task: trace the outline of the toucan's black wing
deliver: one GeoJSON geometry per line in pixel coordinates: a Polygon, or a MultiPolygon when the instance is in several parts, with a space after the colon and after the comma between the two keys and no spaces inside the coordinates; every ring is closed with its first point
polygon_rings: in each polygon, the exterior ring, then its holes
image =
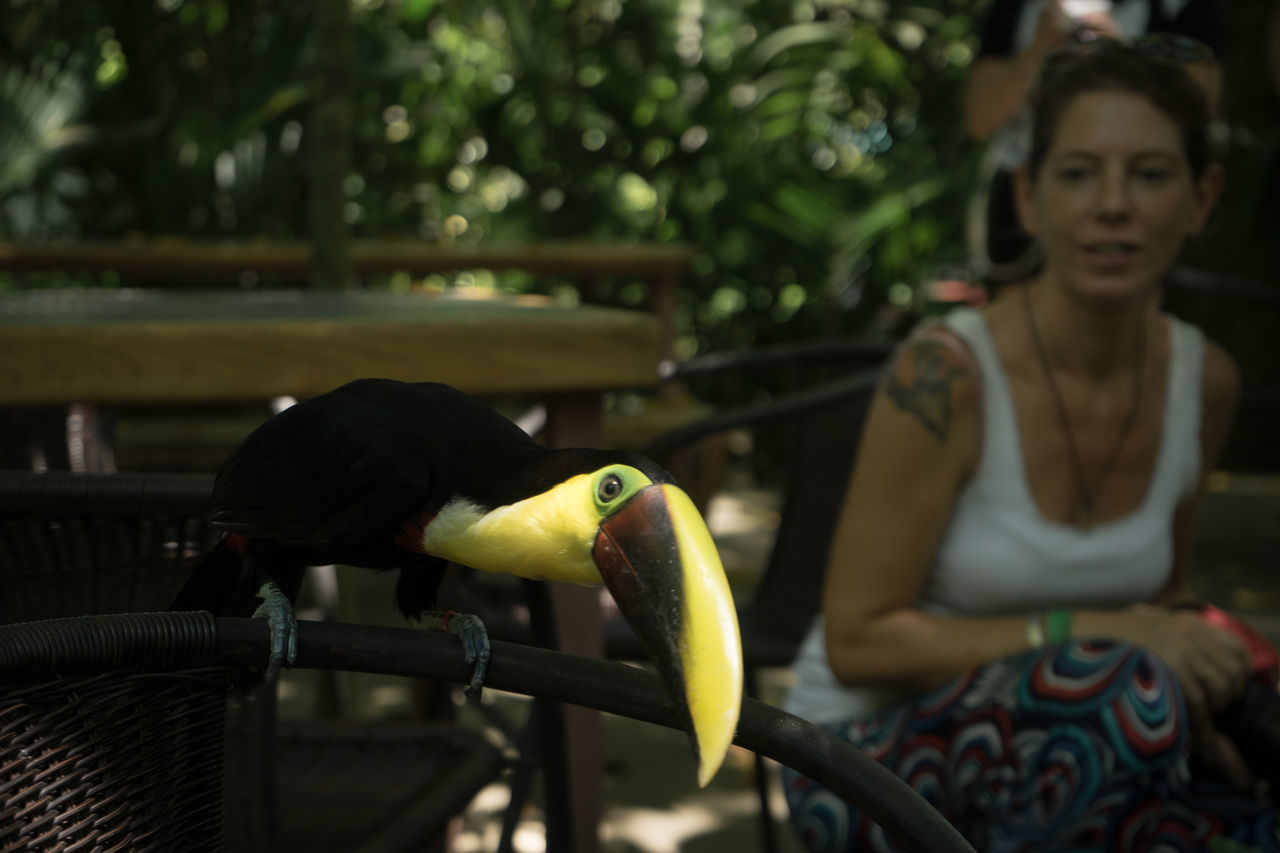
{"type": "Polygon", "coordinates": [[[383,444],[372,443],[357,433],[349,434],[342,424],[331,421],[310,423],[293,435],[284,434],[280,423],[272,420],[246,441],[227,462],[214,484],[212,524],[228,531],[298,549],[321,552],[349,548],[387,535],[431,500],[432,471],[429,467],[396,465],[383,444]],[[316,445],[326,443],[343,448],[338,456],[317,451],[316,445]]]}
{"type": "Polygon", "coordinates": [[[425,512],[431,514],[457,493],[483,502],[488,483],[502,481],[502,468],[519,465],[512,460],[538,448],[516,425],[467,395],[443,385],[372,379],[353,382],[288,409],[262,425],[234,452],[220,472],[214,487],[214,524],[230,531],[317,553],[335,554],[333,559],[358,565],[375,565],[394,558],[387,550],[402,526],[425,512]],[[364,559],[350,560],[354,548],[364,559]]]}

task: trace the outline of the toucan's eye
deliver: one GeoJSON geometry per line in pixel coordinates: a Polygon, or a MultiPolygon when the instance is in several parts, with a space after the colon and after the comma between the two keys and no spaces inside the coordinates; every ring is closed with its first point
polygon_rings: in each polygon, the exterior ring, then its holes
{"type": "Polygon", "coordinates": [[[598,489],[598,497],[601,502],[608,503],[615,499],[622,493],[623,485],[621,478],[614,474],[610,474],[603,478],[600,483],[598,489]]]}

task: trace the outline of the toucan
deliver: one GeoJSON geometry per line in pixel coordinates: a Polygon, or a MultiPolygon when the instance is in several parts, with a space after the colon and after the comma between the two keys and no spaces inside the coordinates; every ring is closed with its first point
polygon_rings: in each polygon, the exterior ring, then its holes
{"type": "Polygon", "coordinates": [[[736,613],[718,553],[701,516],[669,472],[639,453],[596,449],[553,449],[539,444],[514,423],[475,398],[444,384],[362,378],[292,406],[266,420],[232,452],[214,480],[212,525],[227,532],[180,591],[171,608],[267,618],[273,630],[268,679],[297,655],[293,606],[306,566],[338,564],[375,569],[399,569],[395,602],[405,618],[441,626],[460,636],[474,665],[473,688],[482,681],[488,646],[480,620],[462,615],[443,620],[434,600],[447,563],[532,579],[606,585],[673,693],[687,707],[700,784],[705,785],[718,769],[734,735],[741,703],[742,659],[736,613]]]}

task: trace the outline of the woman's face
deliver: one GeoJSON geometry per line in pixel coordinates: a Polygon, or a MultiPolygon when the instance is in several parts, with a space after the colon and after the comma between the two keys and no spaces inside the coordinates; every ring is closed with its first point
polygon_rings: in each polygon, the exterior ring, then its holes
{"type": "Polygon", "coordinates": [[[1085,296],[1122,298],[1155,287],[1175,260],[1186,238],[1200,232],[1216,198],[1222,174],[1214,166],[1198,182],[1191,173],[1177,124],[1141,95],[1117,89],[1081,93],[1066,107],[1034,183],[1025,172],[1018,177],[1018,201],[1025,228],[1040,239],[1045,254],[1045,273],[1085,296]]]}

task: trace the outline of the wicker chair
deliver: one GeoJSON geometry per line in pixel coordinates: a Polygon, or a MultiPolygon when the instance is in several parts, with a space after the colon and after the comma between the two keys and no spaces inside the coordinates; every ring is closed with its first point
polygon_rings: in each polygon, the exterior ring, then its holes
{"type": "MultiPolygon", "coordinates": [[[[267,652],[267,628],[261,620],[213,617],[206,613],[140,613],[65,619],[0,626],[0,849],[44,850],[117,849],[243,850],[238,839],[226,840],[233,806],[219,804],[220,772],[237,747],[223,737],[224,697],[239,686],[267,652]]],[[[909,851],[971,853],[972,849],[922,797],[868,757],[818,727],[750,699],[744,705],[737,741],[806,773],[872,815],[909,851]]],[[[677,729],[683,718],[657,677],[630,666],[495,641],[487,683],[496,689],[577,704],[677,729]]],[[[299,666],[465,682],[471,675],[458,644],[445,636],[397,628],[306,622],[299,624],[299,666]]],[[[421,805],[445,816],[458,800],[440,796],[421,805]]],[[[357,806],[345,800],[332,808],[356,820],[357,806]]],[[[310,819],[326,821],[322,803],[314,803],[310,819]]],[[[472,745],[460,743],[452,761],[467,757],[472,745]]],[[[282,839],[276,849],[313,849],[282,839]]],[[[399,844],[375,843],[360,849],[397,849],[399,844]]]]}
{"type": "MultiPolygon", "coordinates": [[[[247,671],[211,667],[209,619],[203,614],[166,614],[164,618],[97,617],[69,631],[70,621],[21,623],[0,628],[0,805],[0,849],[30,851],[136,849],[220,850],[227,846],[222,818],[243,804],[223,804],[223,772],[230,748],[248,743],[223,737],[230,710],[252,695],[247,671]]],[[[236,834],[240,842],[258,834],[257,848],[267,847],[269,792],[262,782],[270,775],[249,773],[240,779],[239,794],[251,809],[256,828],[242,827],[236,834]]],[[[258,770],[260,756],[245,755],[231,761],[258,770]]]]}
{"type": "MultiPolygon", "coordinates": [[[[276,724],[275,694],[249,671],[112,677],[48,684],[23,696],[33,712],[61,703],[73,721],[92,707],[103,707],[104,730],[91,733],[105,744],[124,738],[119,748],[145,768],[170,760],[194,777],[185,755],[200,753],[218,787],[225,775],[225,792],[211,791],[206,781],[192,787],[190,795],[164,781],[167,771],[141,774],[140,788],[112,782],[118,796],[142,809],[152,779],[167,803],[154,818],[163,818],[167,808],[190,814],[191,828],[173,828],[178,834],[217,824],[224,849],[348,850],[363,845],[372,849],[415,850],[440,835],[445,821],[505,769],[499,751],[476,732],[419,722],[396,728],[363,726],[337,721],[306,725],[276,724]],[[179,762],[136,749],[138,744],[166,744],[171,737],[177,745],[160,750],[185,756],[179,762]],[[203,799],[215,805],[225,796],[226,806],[213,817],[191,803],[203,799]]],[[[0,472],[0,623],[164,609],[217,535],[207,524],[211,478],[201,475],[79,475],[60,473],[0,472]]],[[[65,804],[50,794],[48,803],[23,802],[13,814],[50,807],[60,815],[65,804]]],[[[174,844],[129,841],[124,847],[153,846],[164,849],[198,849],[175,837],[174,844]]],[[[51,837],[31,849],[61,849],[51,837]]],[[[126,763],[112,759],[111,774],[126,763]]],[[[130,832],[132,817],[117,832],[130,832]]],[[[95,814],[109,807],[94,801],[95,814]]]]}

